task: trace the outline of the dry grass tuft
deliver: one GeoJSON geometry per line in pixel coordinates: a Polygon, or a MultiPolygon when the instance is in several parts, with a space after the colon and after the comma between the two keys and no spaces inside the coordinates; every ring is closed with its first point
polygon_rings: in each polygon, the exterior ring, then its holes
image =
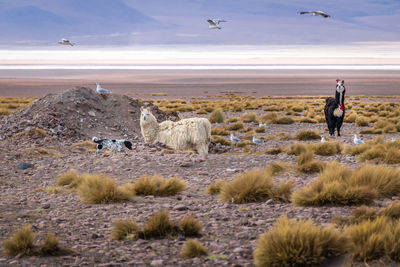
{"type": "Polygon", "coordinates": [[[91,141],[81,141],[83,142],[79,142],[72,145],[72,147],[76,147],[81,148],[86,151],[92,153],[96,152],[97,148],[97,144],[91,141]]]}
{"type": "Polygon", "coordinates": [[[207,256],[209,252],[208,251],[200,242],[192,239],[191,239],[187,241],[186,242],[183,246],[181,251],[180,256],[184,258],[193,258],[198,257],[207,256]]]}
{"type": "Polygon", "coordinates": [[[384,216],[389,217],[393,219],[400,219],[400,201],[396,201],[394,202],[393,202],[386,207],[382,209],[379,213],[380,216],[384,216]]]}
{"type": "Polygon", "coordinates": [[[115,181],[109,177],[96,174],[83,174],[81,183],[77,188],[79,196],[83,202],[91,204],[95,204],[114,203],[122,202],[130,199],[133,194],[129,192],[129,191],[117,186],[115,181]]]}
{"type": "Polygon", "coordinates": [[[25,255],[29,255],[33,254],[34,246],[33,241],[34,237],[34,233],[32,232],[31,227],[30,225],[25,225],[20,229],[15,232],[10,238],[4,241],[3,240],[3,245],[4,253],[9,256],[15,256],[19,254],[25,255]]]}
{"type": "Polygon", "coordinates": [[[223,128],[219,128],[215,127],[216,128],[212,128],[211,131],[211,135],[229,135],[229,131],[224,127],[223,128]]]}
{"type": "Polygon", "coordinates": [[[256,133],[265,133],[266,129],[265,126],[261,126],[263,127],[257,127],[255,130],[256,133]]]}
{"type": "Polygon", "coordinates": [[[317,140],[321,138],[319,133],[317,131],[313,130],[305,130],[298,132],[296,135],[296,139],[303,141],[310,140],[317,140]]]}
{"type": "Polygon", "coordinates": [[[213,110],[209,117],[210,118],[208,118],[211,123],[223,123],[224,121],[224,114],[222,110],[223,109],[216,109],[214,110],[213,110]]]}
{"type": "Polygon", "coordinates": [[[273,148],[268,148],[263,152],[266,154],[272,155],[276,155],[282,153],[283,151],[284,150],[280,147],[271,147],[273,148]]]}
{"type": "Polygon", "coordinates": [[[389,197],[400,193],[400,170],[389,169],[384,166],[365,165],[357,170],[352,170],[337,163],[333,162],[326,167],[317,180],[293,193],[292,198],[294,204],[307,206],[311,205],[320,206],[328,204],[345,205],[367,204],[377,197],[389,197]]]}
{"type": "Polygon", "coordinates": [[[215,195],[220,193],[221,189],[224,185],[227,182],[223,180],[216,180],[216,181],[208,186],[207,187],[205,191],[205,193],[211,195],[215,195]]]}
{"type": "Polygon", "coordinates": [[[76,170],[71,170],[59,176],[57,180],[57,185],[60,186],[64,186],[68,185],[71,188],[77,188],[82,181],[82,179],[81,177],[76,170]]]}
{"type": "Polygon", "coordinates": [[[177,232],[177,226],[169,220],[169,213],[167,210],[163,210],[153,214],[149,219],[141,232],[139,233],[143,239],[159,238],[163,238],[167,236],[171,235],[177,232]]]}
{"type": "Polygon", "coordinates": [[[293,167],[293,165],[289,163],[281,161],[275,161],[271,163],[265,168],[265,171],[271,174],[271,176],[273,176],[277,175],[286,170],[293,167]]]}
{"type": "Polygon", "coordinates": [[[300,155],[300,154],[308,151],[308,146],[305,144],[299,143],[295,143],[290,146],[287,152],[287,154],[292,155],[296,155],[296,156],[300,155]]]}
{"type": "Polygon", "coordinates": [[[305,221],[298,221],[284,217],[279,219],[273,227],[267,232],[261,235],[258,239],[256,248],[254,252],[254,262],[256,266],[312,266],[322,264],[325,259],[329,257],[339,256],[345,254],[348,250],[348,241],[338,232],[331,227],[314,226],[311,220],[305,221]]]}
{"type": "Polygon", "coordinates": [[[291,195],[293,190],[294,184],[293,180],[289,180],[285,181],[282,181],[275,183],[272,189],[272,199],[283,202],[290,202],[291,195]]]}
{"type": "Polygon", "coordinates": [[[196,237],[201,236],[202,226],[200,222],[194,217],[191,215],[186,215],[179,223],[179,228],[182,233],[185,237],[196,237]]]}
{"type": "Polygon", "coordinates": [[[59,241],[57,237],[52,233],[48,233],[42,243],[39,249],[39,254],[43,256],[56,256],[65,255],[73,253],[73,251],[69,249],[61,247],[59,244],[59,241]]]}
{"type": "Polygon", "coordinates": [[[304,173],[313,173],[322,171],[325,166],[325,163],[318,160],[313,159],[313,155],[314,155],[312,151],[307,151],[300,154],[297,159],[297,170],[304,173]]]}
{"type": "Polygon", "coordinates": [[[363,127],[363,126],[367,126],[369,125],[369,121],[368,118],[360,116],[357,116],[357,117],[355,121],[356,126],[363,127]]]}
{"type": "Polygon", "coordinates": [[[212,136],[211,138],[212,142],[216,143],[220,143],[222,145],[227,146],[231,146],[232,143],[230,143],[232,142],[220,136],[212,136]]]}
{"type": "Polygon", "coordinates": [[[168,196],[175,195],[183,191],[186,187],[186,182],[181,179],[173,177],[166,179],[157,174],[151,177],[146,175],[141,176],[138,180],[134,182],[133,188],[136,195],[141,195],[145,196],[149,195],[160,196],[168,196]]]}
{"type": "Polygon", "coordinates": [[[281,117],[270,121],[267,123],[278,124],[291,124],[295,123],[295,120],[292,118],[287,116],[283,116],[285,117],[281,117]]]}
{"type": "Polygon", "coordinates": [[[230,125],[228,128],[229,131],[236,131],[244,128],[244,126],[243,122],[239,121],[237,122],[236,122],[230,125]]]}
{"type": "Polygon", "coordinates": [[[256,113],[252,112],[250,112],[250,113],[242,115],[241,118],[242,121],[246,123],[255,122],[257,118],[257,117],[256,113]]]}
{"type": "Polygon", "coordinates": [[[323,142],[325,143],[320,143],[313,146],[313,150],[315,154],[323,156],[331,156],[336,154],[340,154],[342,150],[342,148],[339,142],[323,142]]]}
{"type": "Polygon", "coordinates": [[[139,226],[137,225],[135,221],[129,220],[118,220],[113,223],[113,227],[111,233],[111,238],[117,240],[131,239],[135,239],[138,237],[137,235],[140,230],[139,226]]]}

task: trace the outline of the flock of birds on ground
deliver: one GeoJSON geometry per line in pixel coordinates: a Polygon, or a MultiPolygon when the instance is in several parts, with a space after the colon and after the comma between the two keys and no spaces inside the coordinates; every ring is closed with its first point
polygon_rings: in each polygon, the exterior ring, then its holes
{"type": "MultiPolygon", "coordinates": [[[[227,22],[226,20],[222,19],[208,19],[207,21],[209,24],[209,29],[222,29],[222,26],[219,24],[222,22],[227,22]]],[[[301,11],[297,14],[303,15],[307,14],[311,14],[313,16],[320,16],[324,18],[330,18],[331,16],[326,13],[322,11],[301,11]]],[[[69,39],[63,38],[58,42],[58,43],[62,45],[70,46],[74,46],[75,44],[70,41],[69,39]]]]}

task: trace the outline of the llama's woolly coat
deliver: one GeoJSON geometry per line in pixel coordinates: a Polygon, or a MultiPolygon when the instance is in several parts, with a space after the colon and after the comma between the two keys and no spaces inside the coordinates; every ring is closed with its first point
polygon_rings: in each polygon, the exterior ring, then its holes
{"type": "Polygon", "coordinates": [[[329,131],[330,136],[334,136],[335,128],[337,129],[338,136],[340,136],[340,130],[343,123],[345,112],[344,100],[345,94],[345,88],[342,83],[338,83],[336,89],[335,94],[335,98],[330,97],[326,99],[326,104],[324,110],[326,121],[329,131]]]}
{"type": "Polygon", "coordinates": [[[167,121],[160,123],[158,123],[156,119],[147,108],[142,110],[140,120],[141,132],[144,139],[147,142],[153,143],[158,141],[176,150],[197,150],[198,153],[203,154],[208,154],[208,147],[211,140],[211,125],[207,118],[195,118],[183,119],[177,122],[167,121]]]}

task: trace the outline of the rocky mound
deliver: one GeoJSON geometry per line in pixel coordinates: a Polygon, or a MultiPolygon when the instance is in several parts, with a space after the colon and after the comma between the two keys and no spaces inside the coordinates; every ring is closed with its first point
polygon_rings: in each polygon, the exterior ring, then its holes
{"type": "MultiPolygon", "coordinates": [[[[91,89],[83,87],[78,87],[59,94],[50,94],[36,101],[31,105],[24,108],[8,116],[4,117],[0,120],[0,139],[4,139],[20,132],[34,128],[41,128],[49,135],[61,140],[77,141],[90,139],[94,136],[101,138],[120,139],[141,139],[140,126],[140,107],[147,104],[140,102],[125,95],[112,94],[100,95],[91,89]]],[[[179,119],[177,113],[165,113],[154,106],[153,113],[156,117],[158,121],[171,120],[175,121],[179,119]]]]}

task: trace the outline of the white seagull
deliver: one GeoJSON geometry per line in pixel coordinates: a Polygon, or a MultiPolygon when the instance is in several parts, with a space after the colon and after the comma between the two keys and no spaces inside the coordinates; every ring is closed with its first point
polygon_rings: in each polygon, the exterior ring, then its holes
{"type": "Polygon", "coordinates": [[[207,21],[209,24],[209,28],[212,29],[221,29],[220,23],[223,22],[227,22],[227,21],[219,19],[218,20],[212,19],[214,20],[208,19],[207,21]]]}
{"type": "Polygon", "coordinates": [[[263,143],[263,140],[257,139],[253,134],[252,138],[252,142],[258,144],[263,143]]]}
{"type": "Polygon", "coordinates": [[[355,133],[353,141],[355,145],[356,144],[364,144],[365,142],[357,137],[357,133],[356,135],[355,133]]]}
{"type": "Polygon", "coordinates": [[[312,16],[321,16],[325,18],[330,18],[330,15],[329,15],[322,11],[302,11],[297,13],[301,14],[299,15],[308,14],[312,14],[312,16]]]}
{"type": "Polygon", "coordinates": [[[395,142],[395,138],[393,136],[391,139],[391,142],[395,142]]]}
{"type": "Polygon", "coordinates": [[[260,121],[258,127],[265,127],[267,129],[270,127],[266,124],[261,122],[260,121]]]}
{"type": "Polygon", "coordinates": [[[58,43],[62,45],[67,45],[74,46],[74,44],[70,42],[70,40],[63,38],[58,42],[58,43]]]}
{"type": "Polygon", "coordinates": [[[326,142],[325,138],[322,134],[321,136],[321,143],[322,143],[326,142]]]}
{"type": "Polygon", "coordinates": [[[97,93],[102,94],[106,93],[110,93],[110,91],[101,87],[99,83],[96,83],[97,87],[96,89],[97,93]]]}
{"type": "Polygon", "coordinates": [[[241,140],[239,138],[235,137],[232,131],[230,133],[230,140],[233,142],[240,142],[241,140]]]}

